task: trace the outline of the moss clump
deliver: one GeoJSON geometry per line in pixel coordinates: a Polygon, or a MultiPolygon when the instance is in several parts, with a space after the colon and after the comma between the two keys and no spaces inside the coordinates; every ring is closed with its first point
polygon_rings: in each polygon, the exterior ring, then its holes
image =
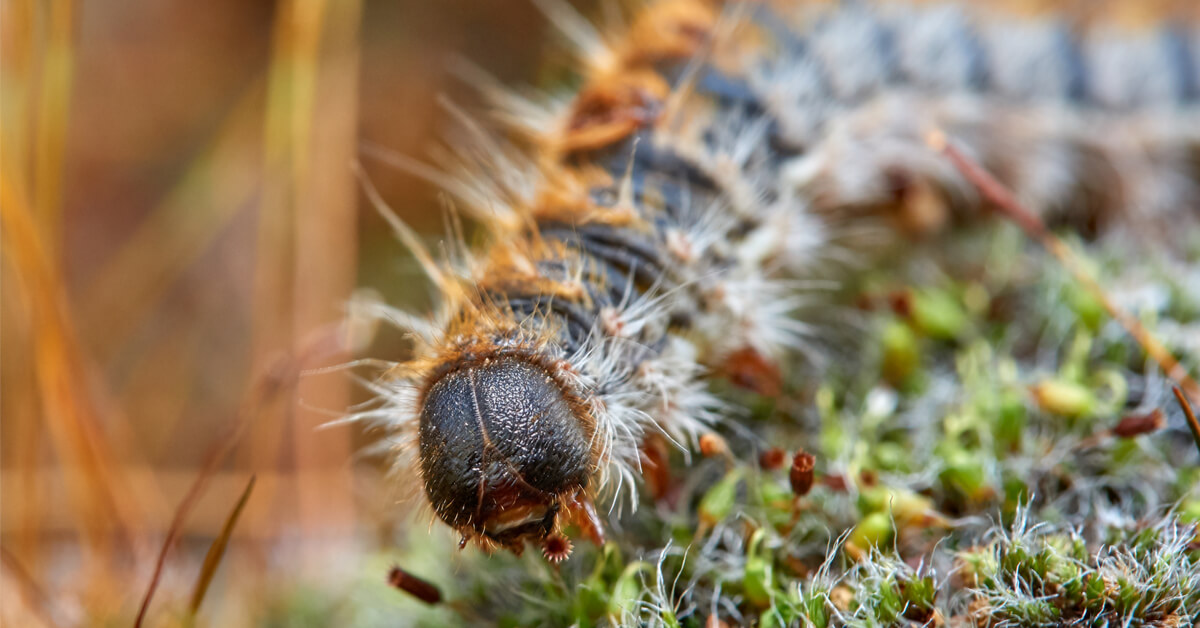
{"type": "MultiPolygon", "coordinates": [[[[1200,564],[1193,525],[1200,517],[1197,456],[1175,407],[1167,405],[1166,387],[1140,349],[1113,323],[1072,292],[1071,282],[1001,232],[984,248],[993,254],[981,261],[952,250],[938,252],[944,272],[933,276],[900,266],[862,279],[872,294],[848,294],[851,302],[868,305],[858,352],[788,389],[794,397],[741,399],[754,415],[723,432],[734,460],[704,460],[671,468],[669,499],[656,504],[644,496],[638,512],[621,517],[603,549],[579,543],[572,559],[553,569],[535,557],[481,556],[444,549],[453,570],[457,616],[464,624],[706,626],[718,620],[737,626],[928,626],[1189,625],[1200,620],[1200,564]],[[794,494],[787,464],[760,467],[758,453],[772,447],[812,453],[816,461],[801,496],[794,494]],[[1166,428],[1118,436],[1120,419],[1155,409],[1164,411],[1166,428]],[[909,295],[904,308],[874,294],[909,295]]],[[[1118,298],[1128,277],[1175,295],[1186,278],[1170,276],[1120,250],[1095,249],[1093,253],[1118,298]]],[[[1179,354],[1195,323],[1171,318],[1177,298],[1137,312],[1179,354]]]]}

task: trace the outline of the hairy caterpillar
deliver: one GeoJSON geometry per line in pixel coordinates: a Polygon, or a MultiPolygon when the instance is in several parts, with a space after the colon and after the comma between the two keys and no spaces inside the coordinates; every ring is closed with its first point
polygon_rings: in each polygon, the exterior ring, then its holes
{"type": "Polygon", "coordinates": [[[840,256],[839,223],[858,216],[884,216],[906,233],[931,233],[978,204],[964,180],[923,143],[926,132],[940,128],[1013,187],[1022,200],[1047,216],[1096,229],[1114,221],[1138,225],[1140,216],[1195,212],[1197,153],[1200,143],[1200,32],[1191,21],[1146,25],[1040,16],[1017,19],[985,8],[938,4],[761,2],[728,5],[700,0],[665,0],[640,8],[627,30],[606,37],[558,4],[545,7],[573,43],[582,66],[583,84],[571,97],[538,102],[496,89],[499,115],[528,148],[519,149],[479,133],[475,145],[460,147],[454,163],[467,173],[446,186],[485,227],[491,242],[476,253],[458,247],[453,265],[441,266],[398,224],[444,298],[432,319],[387,312],[415,333],[415,355],[378,384],[385,406],[361,415],[383,419],[397,434],[397,458],[417,471],[435,513],[469,542],[521,552],[527,542],[541,543],[548,558],[563,559],[571,547],[560,531],[572,521],[598,541],[604,529],[593,503],[603,488],[633,494],[643,438],[656,432],[691,448],[717,419],[722,401],[708,390],[707,374],[720,369],[750,382],[805,346],[806,324],[794,315],[799,302],[790,280],[815,274],[823,260],[840,256]]]}

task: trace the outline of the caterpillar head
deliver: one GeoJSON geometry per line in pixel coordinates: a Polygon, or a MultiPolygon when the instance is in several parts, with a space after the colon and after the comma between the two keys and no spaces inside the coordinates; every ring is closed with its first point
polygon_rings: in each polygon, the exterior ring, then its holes
{"type": "Polygon", "coordinates": [[[419,457],[425,492],[439,518],[463,534],[463,543],[473,538],[486,547],[500,546],[520,554],[527,540],[541,543],[549,558],[565,558],[565,554],[547,548],[562,547],[561,518],[575,514],[585,501],[587,514],[594,520],[594,512],[584,497],[592,470],[592,434],[585,416],[567,388],[538,363],[517,355],[495,355],[470,361],[434,378],[425,390],[420,408],[419,457]]]}

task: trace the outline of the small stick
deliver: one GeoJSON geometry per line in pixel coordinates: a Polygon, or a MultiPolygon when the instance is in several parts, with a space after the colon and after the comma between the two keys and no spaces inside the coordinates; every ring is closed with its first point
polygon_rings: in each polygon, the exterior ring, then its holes
{"type": "Polygon", "coordinates": [[[1159,407],[1146,414],[1132,414],[1122,417],[1120,421],[1111,428],[1100,431],[1080,441],[1075,448],[1080,450],[1089,449],[1098,445],[1106,439],[1113,437],[1128,439],[1156,431],[1163,428],[1166,423],[1164,412],[1159,407]]]}
{"type": "Polygon", "coordinates": [[[397,589],[403,591],[429,605],[435,605],[441,602],[441,592],[436,586],[406,571],[398,566],[393,566],[388,575],[388,584],[397,589]]]}
{"type": "Polygon", "coordinates": [[[1162,343],[1133,316],[1121,309],[1110,299],[1096,280],[1066,244],[1049,230],[1041,219],[1017,200],[1009,189],[981,166],[951,143],[942,131],[934,130],[927,138],[927,144],[947,157],[967,180],[975,186],[1002,214],[1015,223],[1028,235],[1037,241],[1057,259],[1090,294],[1100,302],[1111,317],[1121,325],[1159,366],[1165,374],[1177,383],[1192,398],[1200,399],[1200,386],[1162,343]]]}
{"type": "Polygon", "coordinates": [[[1189,402],[1180,388],[1176,386],[1173,391],[1177,399],[1185,414],[1190,429],[1198,449],[1200,449],[1200,422],[1198,422],[1189,402]]]}

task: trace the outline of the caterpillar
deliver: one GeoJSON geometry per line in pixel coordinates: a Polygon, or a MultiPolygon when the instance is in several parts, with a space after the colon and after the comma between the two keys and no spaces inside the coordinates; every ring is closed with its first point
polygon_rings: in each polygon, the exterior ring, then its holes
{"type": "Polygon", "coordinates": [[[382,420],[394,436],[396,465],[418,476],[432,511],[467,543],[519,553],[532,542],[551,560],[563,560],[572,548],[562,530],[573,524],[594,541],[603,541],[605,526],[595,504],[604,497],[635,504],[643,441],[655,433],[690,451],[717,423],[727,404],[708,385],[716,371],[767,393],[782,364],[809,346],[813,330],[797,312],[803,302],[796,279],[830,277],[827,261],[881,253],[848,237],[846,226],[881,220],[900,241],[933,233],[983,208],[966,180],[924,142],[930,130],[942,130],[1047,219],[1099,233],[1114,225],[1164,225],[1145,216],[1192,218],[1200,205],[1200,30],[1194,8],[1182,7],[1179,21],[1136,14],[1115,20],[1076,20],[1069,14],[1015,16],[988,5],[866,2],[710,2],[703,0],[664,0],[640,6],[626,30],[604,34],[562,4],[542,4],[567,37],[581,69],[580,87],[569,96],[538,99],[484,84],[514,142],[493,138],[468,121],[474,141],[459,146],[447,164],[454,178],[411,166],[440,182],[487,234],[488,243],[473,250],[452,241],[447,262],[436,261],[404,225],[393,223],[437,288],[442,300],[429,317],[388,309],[383,314],[413,332],[414,354],[374,385],[384,404],[356,416],[382,420]]]}

